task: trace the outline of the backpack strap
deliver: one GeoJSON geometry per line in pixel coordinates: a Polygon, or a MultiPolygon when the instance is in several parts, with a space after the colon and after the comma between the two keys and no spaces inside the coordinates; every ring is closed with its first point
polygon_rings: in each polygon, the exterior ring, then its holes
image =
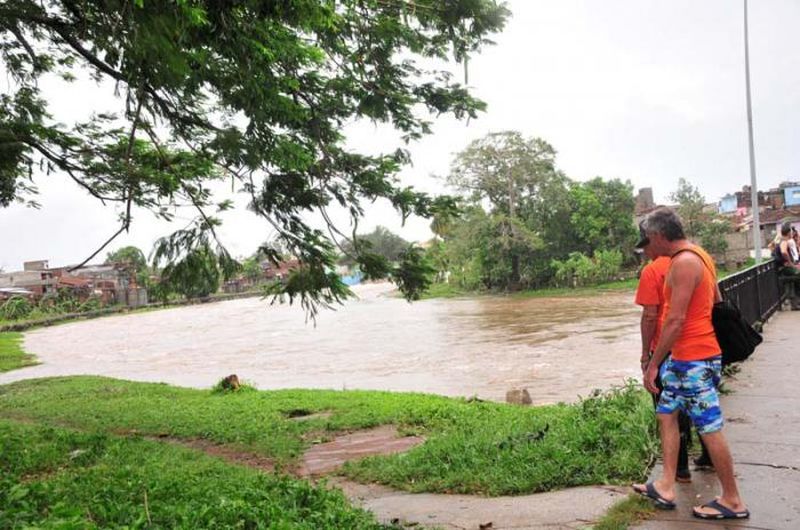
{"type": "Polygon", "coordinates": [[[690,252],[698,256],[709,271],[711,272],[716,283],[717,279],[716,271],[710,266],[705,257],[693,248],[683,248],[669,257],[672,259],[679,254],[686,252],[690,252]]]}
{"type": "Polygon", "coordinates": [[[716,273],[715,269],[710,266],[705,257],[701,254],[693,247],[688,248],[684,248],[679,250],[670,256],[670,259],[672,259],[679,254],[685,252],[690,252],[696,255],[700,258],[704,265],[711,273],[714,281],[715,287],[715,292],[714,299],[716,303],[717,296],[716,292],[719,292],[720,297],[721,301],[725,299],[724,294],[719,287],[716,273]]]}

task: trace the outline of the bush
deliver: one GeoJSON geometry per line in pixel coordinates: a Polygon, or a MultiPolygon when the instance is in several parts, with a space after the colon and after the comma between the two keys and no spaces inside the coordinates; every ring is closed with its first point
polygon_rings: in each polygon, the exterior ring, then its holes
{"type": "Polygon", "coordinates": [[[11,296],[0,308],[0,312],[5,319],[10,320],[16,320],[25,318],[33,311],[33,305],[25,297],[19,296],[11,296]]]}
{"type": "Polygon", "coordinates": [[[604,282],[612,280],[620,273],[623,257],[619,250],[596,250],[593,259],[582,253],[572,252],[566,260],[552,260],[551,265],[554,271],[554,276],[557,286],[580,287],[604,282]]]}

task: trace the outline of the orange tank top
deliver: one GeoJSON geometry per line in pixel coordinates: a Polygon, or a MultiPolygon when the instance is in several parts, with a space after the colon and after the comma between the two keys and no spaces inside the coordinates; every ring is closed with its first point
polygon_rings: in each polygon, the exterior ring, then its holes
{"type": "MultiPolygon", "coordinates": [[[[714,303],[716,290],[716,271],[712,258],[699,246],[692,245],[686,249],[701,257],[703,264],[703,278],[695,289],[688,306],[682,331],[672,348],[671,353],[673,360],[690,361],[705,359],[719,355],[721,351],[712,325],[711,314],[714,303]]],[[[672,288],[668,280],[664,286],[665,304],[665,316],[669,313],[672,288]]]]}

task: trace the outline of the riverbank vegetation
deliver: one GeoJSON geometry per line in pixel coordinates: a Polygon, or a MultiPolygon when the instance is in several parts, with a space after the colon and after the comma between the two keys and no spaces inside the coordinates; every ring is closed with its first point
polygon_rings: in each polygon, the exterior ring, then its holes
{"type": "Polygon", "coordinates": [[[34,356],[25,353],[21,346],[22,340],[22,334],[13,332],[0,332],[0,372],[4,372],[32,365],[38,364],[34,356]]]}
{"type": "MultiPolygon", "coordinates": [[[[584,182],[572,180],[556,166],[556,150],[542,138],[527,138],[515,131],[487,134],[456,155],[446,180],[461,196],[462,206],[458,216],[434,216],[430,229],[437,235],[428,245],[426,256],[436,272],[431,296],[446,295],[452,292],[512,292],[560,288],[586,288],[635,277],[641,262],[633,248],[638,232],[635,223],[633,187],[630,182],[598,177],[584,182]]],[[[729,221],[721,221],[704,209],[704,197],[685,180],[680,180],[678,188],[670,197],[685,220],[687,235],[714,253],[724,253],[727,243],[724,236],[731,228],[729,221]]]]}
{"type": "Polygon", "coordinates": [[[591,530],[627,530],[637,523],[646,519],[654,513],[656,509],[651,501],[638,494],[631,494],[626,498],[614,504],[600,520],[591,527],[591,530]]]}
{"type": "Polygon", "coordinates": [[[376,529],[393,528],[377,523],[371,514],[353,507],[340,492],[286,476],[261,473],[244,467],[231,465],[189,449],[133,437],[122,437],[103,432],[83,432],[42,423],[27,424],[0,417],[0,528],[221,528],[376,529]]]}
{"type": "Polygon", "coordinates": [[[98,377],[81,376],[17,382],[0,387],[0,417],[53,427],[60,426],[103,435],[150,436],[168,439],[203,439],[270,458],[279,472],[291,474],[304,450],[314,442],[331,439],[335,434],[394,423],[403,434],[425,435],[427,442],[401,455],[375,457],[346,465],[341,473],[360,481],[378,482],[409,491],[457,492],[496,495],[526,493],[587,484],[612,483],[622,484],[643,478],[656,448],[651,408],[647,396],[633,385],[601,395],[596,394],[576,404],[527,407],[418,394],[358,391],[295,390],[219,393],[154,384],[130,382],[98,377]],[[295,422],[290,417],[327,411],[325,416],[295,422]]]}

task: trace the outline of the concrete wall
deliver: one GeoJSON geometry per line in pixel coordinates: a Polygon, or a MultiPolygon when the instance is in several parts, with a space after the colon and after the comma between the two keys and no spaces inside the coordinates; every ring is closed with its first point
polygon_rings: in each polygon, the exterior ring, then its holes
{"type": "MultiPolygon", "coordinates": [[[[730,268],[738,267],[745,262],[751,257],[754,250],[753,235],[752,230],[742,232],[737,232],[726,234],[725,238],[728,243],[728,248],[725,253],[713,256],[718,265],[730,268]]],[[[769,230],[761,230],[761,241],[764,249],[774,236],[769,230]]],[[[766,250],[763,254],[766,256],[766,250]]]]}

